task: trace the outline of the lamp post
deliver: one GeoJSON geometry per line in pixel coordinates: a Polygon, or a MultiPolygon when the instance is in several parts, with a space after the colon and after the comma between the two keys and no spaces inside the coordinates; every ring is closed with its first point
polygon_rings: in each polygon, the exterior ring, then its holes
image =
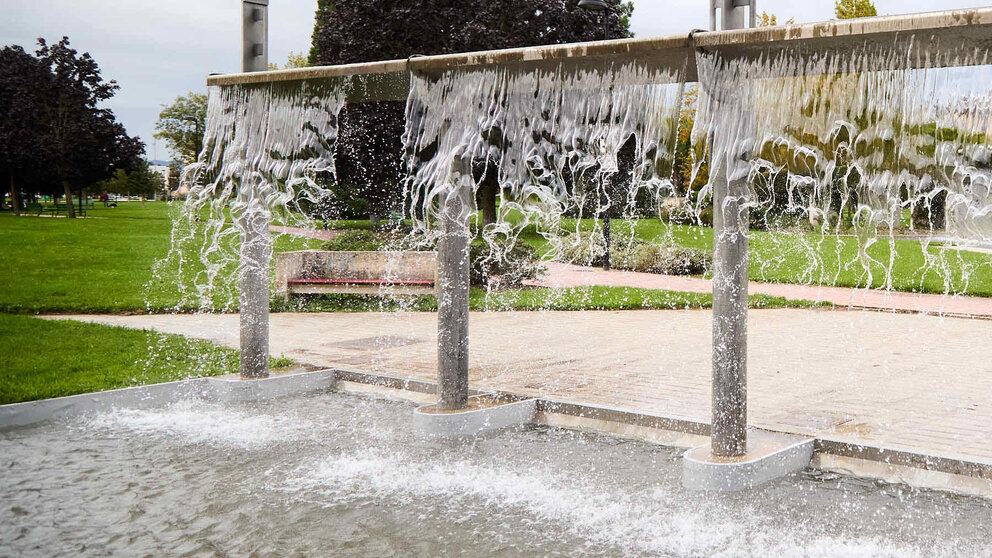
{"type": "MultiPolygon", "coordinates": [[[[610,4],[605,0],[579,0],[578,7],[587,11],[599,13],[599,23],[603,29],[603,40],[609,40],[609,35],[605,23],[606,19],[605,14],[609,12],[611,8],[610,4]]],[[[611,246],[610,217],[611,200],[605,199],[607,209],[603,217],[604,253],[602,268],[607,271],[611,269],[610,250],[611,246]]],[[[606,180],[601,183],[603,198],[608,198],[606,180]]],[[[610,93],[611,98],[613,89],[611,84],[610,93]]]]}

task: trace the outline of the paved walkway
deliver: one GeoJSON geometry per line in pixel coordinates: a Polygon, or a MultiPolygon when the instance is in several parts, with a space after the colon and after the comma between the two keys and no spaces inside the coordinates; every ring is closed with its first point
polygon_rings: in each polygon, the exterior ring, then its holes
{"type": "MultiPolygon", "coordinates": [[[[749,420],[754,426],[965,459],[992,462],[992,323],[958,318],[860,311],[776,309],[749,312],[749,420]]],[[[708,310],[674,310],[670,311],[472,313],[471,318],[471,386],[709,421],[711,320],[708,310]]],[[[402,377],[434,380],[436,361],[436,316],[432,313],[342,313],[310,314],[278,313],[271,316],[271,351],[323,367],[340,365],[402,377]]],[[[77,316],[73,319],[177,333],[237,347],[238,316],[230,315],[197,315],[77,316]]]]}
{"type": "MultiPolygon", "coordinates": [[[[844,288],[756,282],[749,282],[749,293],[767,295],[799,300],[824,301],[846,307],[987,318],[992,318],[992,298],[942,295],[844,288]]],[[[597,268],[548,261],[548,276],[542,280],[528,282],[535,286],[561,287],[604,286],[620,286],[693,292],[712,292],[712,282],[707,279],[615,270],[607,271],[597,268]]]]}

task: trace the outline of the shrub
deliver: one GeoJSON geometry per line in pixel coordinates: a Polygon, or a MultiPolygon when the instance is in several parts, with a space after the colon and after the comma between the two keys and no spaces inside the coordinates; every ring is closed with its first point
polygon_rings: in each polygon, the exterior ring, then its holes
{"type": "Polygon", "coordinates": [[[618,263],[617,267],[630,270],[671,275],[700,275],[706,272],[711,266],[711,255],[703,250],[685,247],[673,244],[642,244],[630,250],[624,262],[618,263]]]}
{"type": "MultiPolygon", "coordinates": [[[[664,244],[648,243],[640,239],[614,238],[611,244],[611,264],[616,269],[672,275],[701,275],[711,268],[711,256],[707,251],[673,244],[664,244]]],[[[605,249],[601,233],[582,232],[565,238],[560,260],[583,265],[600,266],[605,249]]]]}
{"type": "Polygon", "coordinates": [[[496,282],[501,287],[520,287],[524,280],[537,278],[544,274],[545,268],[541,263],[534,248],[521,242],[516,242],[508,247],[506,243],[497,241],[491,245],[481,238],[477,238],[470,244],[470,284],[480,286],[493,286],[496,282]]]}

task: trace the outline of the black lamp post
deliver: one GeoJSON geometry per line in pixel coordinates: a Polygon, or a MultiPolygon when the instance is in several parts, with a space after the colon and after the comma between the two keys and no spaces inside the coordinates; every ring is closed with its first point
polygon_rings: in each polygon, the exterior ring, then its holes
{"type": "MultiPolygon", "coordinates": [[[[603,12],[609,12],[611,5],[605,0],[579,0],[578,7],[592,12],[599,12],[599,23],[603,27],[604,41],[609,39],[608,29],[605,24],[606,19],[603,12]]],[[[604,252],[603,265],[603,269],[607,271],[611,269],[610,253],[611,244],[610,231],[610,210],[611,200],[607,199],[607,209],[603,217],[604,252]]],[[[608,197],[606,194],[607,185],[604,179],[602,187],[604,197],[608,197]]],[[[611,96],[612,94],[612,85],[611,87],[611,96]]]]}

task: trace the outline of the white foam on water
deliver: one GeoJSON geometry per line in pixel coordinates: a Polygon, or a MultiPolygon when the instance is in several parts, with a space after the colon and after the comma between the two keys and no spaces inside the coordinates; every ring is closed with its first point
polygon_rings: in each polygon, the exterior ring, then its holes
{"type": "Polygon", "coordinates": [[[313,424],[294,415],[272,415],[240,411],[213,404],[191,400],[178,402],[162,409],[143,410],[129,409],[119,409],[99,414],[85,422],[86,427],[140,435],[166,435],[179,443],[232,446],[244,449],[257,449],[272,443],[294,440],[314,430],[313,424]]]}
{"type": "MultiPolygon", "coordinates": [[[[424,499],[449,505],[454,502],[466,508],[481,506],[491,518],[494,508],[523,511],[539,520],[598,544],[614,545],[633,553],[654,555],[703,556],[775,555],[780,556],[923,556],[922,552],[881,539],[854,540],[821,536],[807,541],[804,530],[777,519],[735,515],[705,494],[691,494],[692,501],[661,487],[645,491],[608,490],[587,480],[538,467],[523,471],[464,460],[446,463],[414,461],[400,453],[382,454],[366,450],[355,454],[328,458],[315,465],[302,467],[291,474],[282,489],[294,493],[315,494],[327,503],[340,504],[359,499],[398,500],[424,499]]],[[[454,514],[472,514],[456,507],[446,510],[454,514]]]]}

